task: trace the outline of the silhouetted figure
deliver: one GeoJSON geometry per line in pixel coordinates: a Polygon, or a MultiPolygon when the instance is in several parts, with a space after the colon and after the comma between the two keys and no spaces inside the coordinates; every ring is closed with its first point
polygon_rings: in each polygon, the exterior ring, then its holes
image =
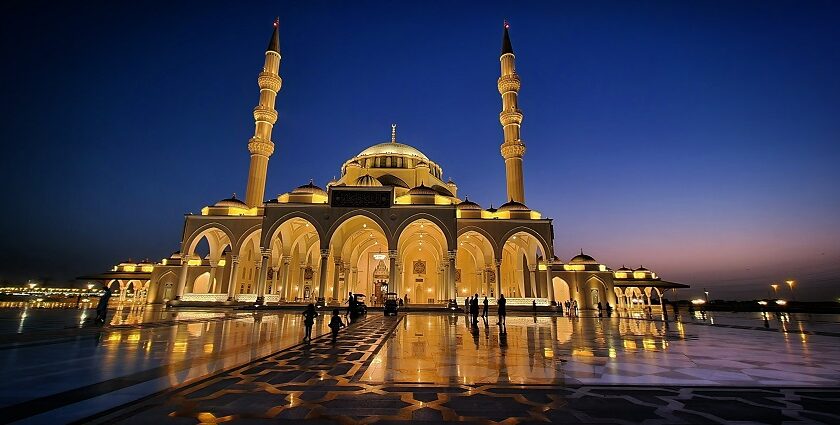
{"type": "Polygon", "coordinates": [[[568,300],[564,302],[565,308],[568,315],[571,316],[570,303],[568,300]]]}
{"type": "Polygon", "coordinates": [[[330,321],[328,326],[330,327],[332,335],[332,342],[334,343],[336,342],[340,327],[341,328],[346,326],[341,319],[339,309],[334,309],[333,312],[332,317],[330,321]]]}
{"type": "Polygon", "coordinates": [[[564,315],[564,311],[563,304],[562,302],[557,302],[557,307],[559,308],[559,312],[562,317],[564,315]]]}
{"type": "Polygon", "coordinates": [[[464,310],[467,315],[471,314],[470,313],[469,302],[470,304],[470,297],[466,297],[465,300],[465,306],[464,310]]]}
{"type": "Polygon", "coordinates": [[[401,309],[404,305],[404,302],[402,298],[399,298],[399,300],[398,304],[401,309]]]}
{"type": "Polygon", "coordinates": [[[482,317],[487,318],[488,316],[489,306],[489,302],[487,297],[485,295],[483,302],[483,304],[482,317]]]}
{"type": "Polygon", "coordinates": [[[304,318],[305,334],[303,341],[306,342],[311,342],[311,333],[315,318],[318,314],[315,308],[314,304],[310,303],[306,308],[303,313],[304,318]]]}
{"type": "Polygon", "coordinates": [[[102,324],[106,323],[107,311],[109,301],[112,295],[112,291],[110,289],[107,285],[103,285],[103,295],[101,295],[97,306],[96,313],[97,311],[96,321],[102,324]]]}
{"type": "Polygon", "coordinates": [[[610,317],[611,317],[613,310],[613,309],[609,303],[608,302],[606,306],[607,316],[610,317]]]}
{"type": "Polygon", "coordinates": [[[472,318],[473,324],[477,325],[477,323],[479,312],[479,307],[478,294],[476,293],[470,302],[470,312],[472,316],[472,318]]]}
{"type": "Polygon", "coordinates": [[[355,310],[356,304],[355,298],[351,290],[348,294],[348,308],[347,312],[348,316],[353,314],[355,310]]]}
{"type": "Polygon", "coordinates": [[[504,327],[506,324],[506,300],[503,294],[500,294],[500,297],[497,302],[498,306],[498,314],[499,320],[498,324],[504,327]]]}
{"type": "Polygon", "coordinates": [[[537,315],[536,314],[537,312],[537,308],[536,301],[535,300],[532,300],[532,304],[533,314],[537,315]]]}
{"type": "Polygon", "coordinates": [[[598,317],[602,317],[603,313],[602,314],[603,307],[601,302],[599,301],[597,304],[598,317]]]}

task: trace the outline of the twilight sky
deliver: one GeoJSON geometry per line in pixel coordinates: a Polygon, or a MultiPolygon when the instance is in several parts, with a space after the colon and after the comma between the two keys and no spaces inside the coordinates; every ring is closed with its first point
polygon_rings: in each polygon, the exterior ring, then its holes
{"type": "Polygon", "coordinates": [[[178,249],[184,216],[233,193],[244,194],[248,163],[247,142],[253,130],[251,111],[258,99],[256,81],[275,15],[280,15],[283,87],[277,99],[279,118],[272,137],[278,147],[269,164],[267,199],[313,179],[321,186],[338,173],[340,164],[366,147],[389,139],[390,122],[398,123],[398,139],[422,150],[458,183],[460,193],[485,206],[504,203],[504,169],[501,155],[500,98],[496,88],[502,21],[508,18],[522,86],[519,99],[524,115],[522,135],[528,149],[524,161],[527,205],[554,219],[556,253],[565,261],[581,249],[612,267],[645,265],[667,279],[693,285],[683,298],[709,290],[713,299],[766,297],[771,282],[797,278],[797,299],[840,298],[840,43],[840,1],[551,2],[248,2],[247,7],[228,2],[5,2],[0,17],[3,86],[0,169],[6,206],[0,214],[0,284],[31,278],[58,282],[106,269],[127,257],[159,259],[178,249]]]}

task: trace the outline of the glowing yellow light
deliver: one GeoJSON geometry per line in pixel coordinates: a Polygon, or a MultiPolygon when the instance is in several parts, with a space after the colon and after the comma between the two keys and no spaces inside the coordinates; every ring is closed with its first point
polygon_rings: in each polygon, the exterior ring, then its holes
{"type": "Polygon", "coordinates": [[[136,266],[134,265],[124,265],[123,267],[123,271],[129,272],[133,272],[136,270],[136,266]]]}
{"type": "Polygon", "coordinates": [[[623,279],[628,277],[628,274],[625,272],[614,272],[615,278],[623,279]]]}
{"type": "Polygon", "coordinates": [[[757,304],[764,306],[768,304],[767,301],[762,300],[757,302],[759,303],[757,304]]]}
{"type": "Polygon", "coordinates": [[[787,301],[783,300],[779,299],[781,300],[775,300],[776,304],[781,305],[786,305],[787,303],[787,301]]]}
{"type": "Polygon", "coordinates": [[[141,271],[144,272],[152,272],[154,268],[154,266],[150,265],[143,265],[145,266],[141,266],[141,271]]]}
{"type": "Polygon", "coordinates": [[[699,299],[695,299],[691,300],[691,303],[694,305],[700,305],[705,304],[705,300],[701,299],[697,298],[699,299]]]}

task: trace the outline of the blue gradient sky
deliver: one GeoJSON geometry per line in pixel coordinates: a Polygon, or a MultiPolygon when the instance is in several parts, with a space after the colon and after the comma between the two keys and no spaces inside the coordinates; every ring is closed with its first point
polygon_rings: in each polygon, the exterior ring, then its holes
{"type": "Polygon", "coordinates": [[[712,297],[745,298],[765,296],[772,280],[797,278],[799,299],[840,298],[840,79],[840,3],[831,1],[787,2],[480,2],[309,2],[231,4],[87,2],[59,5],[42,2],[7,2],[1,15],[3,75],[0,171],[7,205],[0,216],[0,281],[31,278],[59,280],[102,270],[127,257],[159,259],[178,249],[184,214],[244,189],[248,165],[247,142],[253,127],[251,111],[259,96],[256,81],[274,15],[280,15],[284,86],[278,98],[279,121],[273,136],[278,149],[270,161],[267,198],[313,179],[321,185],[338,173],[340,164],[369,145],[389,139],[389,123],[399,123],[399,138],[434,158],[457,183],[461,194],[486,206],[504,202],[504,168],[498,147],[502,140],[496,84],[502,20],[508,18],[520,73],[527,204],[555,220],[557,254],[565,261],[581,248],[612,267],[645,265],[668,279],[710,289],[712,297]]]}

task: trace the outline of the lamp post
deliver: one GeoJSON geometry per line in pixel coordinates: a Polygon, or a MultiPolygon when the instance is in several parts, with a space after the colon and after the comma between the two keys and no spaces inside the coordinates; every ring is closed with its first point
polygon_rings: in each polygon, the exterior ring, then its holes
{"type": "Polygon", "coordinates": [[[704,288],[705,300],[707,304],[709,301],[709,291],[704,288]]]}
{"type": "Polygon", "coordinates": [[[793,299],[795,302],[794,286],[796,282],[793,280],[787,280],[786,282],[788,285],[790,289],[792,301],[793,299]]]}
{"type": "Polygon", "coordinates": [[[774,298],[778,298],[777,295],[777,289],[779,285],[775,283],[774,283],[770,285],[773,289],[774,293],[773,291],[774,298]]]}

